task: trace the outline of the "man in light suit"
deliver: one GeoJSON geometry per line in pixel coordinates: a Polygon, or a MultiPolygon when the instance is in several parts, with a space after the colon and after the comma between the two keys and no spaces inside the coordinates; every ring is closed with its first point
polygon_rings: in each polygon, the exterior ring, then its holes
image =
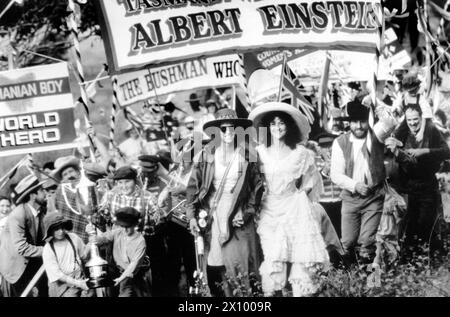
{"type": "MultiPolygon", "coordinates": [[[[19,297],[41,266],[42,265],[43,237],[44,229],[42,220],[46,211],[46,195],[42,187],[44,181],[40,181],[35,175],[29,175],[22,180],[14,189],[17,198],[15,203],[17,207],[10,213],[7,223],[0,240],[0,273],[3,277],[2,286],[3,297],[19,297]]],[[[42,278],[37,286],[39,291],[39,296],[46,296],[46,278],[42,278]]]]}

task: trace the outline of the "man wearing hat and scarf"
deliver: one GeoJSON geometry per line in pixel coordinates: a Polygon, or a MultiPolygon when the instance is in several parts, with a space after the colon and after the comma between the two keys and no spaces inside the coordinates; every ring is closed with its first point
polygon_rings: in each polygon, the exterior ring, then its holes
{"type": "Polygon", "coordinates": [[[81,293],[88,290],[83,272],[83,261],[87,259],[88,250],[80,237],[71,232],[73,225],[72,221],[66,218],[58,212],[54,212],[46,215],[44,219],[45,229],[45,234],[44,239],[46,243],[43,250],[43,261],[49,284],[49,297],[82,297],[86,297],[87,293],[81,293]]]}
{"type": "Polygon", "coordinates": [[[384,163],[384,145],[370,128],[368,122],[370,109],[356,100],[348,104],[348,116],[346,120],[350,121],[350,131],[340,136],[333,142],[332,149],[330,177],[333,182],[343,189],[341,196],[342,200],[341,220],[342,224],[342,242],[345,253],[346,263],[355,262],[355,248],[358,243],[361,245],[359,254],[364,262],[370,263],[375,255],[376,246],[375,239],[383,208],[384,197],[383,184],[386,177],[384,163]]]}
{"type": "MultiPolygon", "coordinates": [[[[41,266],[42,264],[43,241],[44,229],[43,219],[46,212],[46,196],[42,186],[45,181],[41,181],[34,175],[29,175],[21,180],[14,189],[17,198],[15,202],[17,206],[10,214],[5,228],[0,239],[0,273],[4,277],[3,282],[7,285],[2,285],[3,292],[5,297],[19,297],[41,266]]],[[[39,292],[39,296],[47,296],[47,289],[45,279],[41,279],[37,286],[39,292]]]]}

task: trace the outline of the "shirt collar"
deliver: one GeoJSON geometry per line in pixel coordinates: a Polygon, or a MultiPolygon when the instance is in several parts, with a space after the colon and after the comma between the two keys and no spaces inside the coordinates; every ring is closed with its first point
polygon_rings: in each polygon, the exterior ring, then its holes
{"type": "Polygon", "coordinates": [[[35,209],[31,204],[27,203],[27,204],[31,211],[34,217],[37,217],[39,215],[40,211],[35,209]]]}

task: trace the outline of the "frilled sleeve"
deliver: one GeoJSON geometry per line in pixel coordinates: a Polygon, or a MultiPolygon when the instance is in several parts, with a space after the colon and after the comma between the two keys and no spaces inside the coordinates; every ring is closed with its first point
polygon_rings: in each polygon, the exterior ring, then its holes
{"type": "Polygon", "coordinates": [[[307,194],[310,200],[315,202],[319,200],[323,192],[323,183],[321,175],[315,164],[315,156],[313,151],[309,150],[302,146],[298,146],[296,150],[298,153],[295,169],[294,177],[301,180],[299,188],[300,191],[304,190],[307,194]]]}

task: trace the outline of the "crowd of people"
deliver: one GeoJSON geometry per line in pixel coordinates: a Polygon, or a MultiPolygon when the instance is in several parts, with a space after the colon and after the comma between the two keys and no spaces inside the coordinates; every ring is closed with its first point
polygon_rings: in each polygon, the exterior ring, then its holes
{"type": "MultiPolygon", "coordinates": [[[[408,262],[423,244],[429,244],[432,252],[446,252],[437,234],[442,207],[436,173],[442,170],[442,163],[450,158],[446,115],[442,110],[434,111],[424,94],[416,74],[402,74],[396,82],[387,82],[375,108],[367,91],[358,83],[351,83],[346,87],[333,87],[329,120],[323,127],[311,126],[303,113],[285,101],[266,100],[252,109],[247,118],[238,117],[235,110],[212,98],[205,102],[194,93],[188,98],[192,113],[178,122],[172,114],[179,109],[171,103],[161,106],[159,112],[151,112],[147,104],[143,110],[141,130],[131,122],[126,129],[127,139],[110,151],[98,138],[93,127],[88,132],[97,148],[95,161],[84,150],[35,168],[34,173],[20,180],[9,195],[0,197],[0,293],[4,296],[90,297],[95,296],[188,296],[189,290],[199,285],[199,277],[205,277],[206,293],[212,296],[235,296],[237,279],[250,294],[260,285],[265,296],[282,296],[289,290],[293,296],[311,296],[320,292],[319,274],[325,274],[331,267],[346,268],[359,264],[382,267],[388,265],[381,255],[383,237],[391,235],[397,246],[393,259],[408,262]],[[98,246],[102,257],[108,262],[112,283],[97,293],[90,287],[86,263],[93,256],[92,245],[98,246]],[[394,191],[407,205],[405,214],[389,228],[379,228],[387,216],[386,200],[394,191]],[[91,209],[80,204],[79,189],[94,183],[97,198],[91,209]],[[45,271],[30,291],[27,287],[42,265],[45,271]],[[199,251],[198,236],[204,239],[204,252],[199,251]],[[155,124],[164,137],[155,138],[155,124]],[[245,134],[254,127],[256,135],[245,134]],[[348,97],[342,98],[344,89],[348,97]]],[[[309,100],[314,104],[317,99],[311,89],[309,100]]]]}

